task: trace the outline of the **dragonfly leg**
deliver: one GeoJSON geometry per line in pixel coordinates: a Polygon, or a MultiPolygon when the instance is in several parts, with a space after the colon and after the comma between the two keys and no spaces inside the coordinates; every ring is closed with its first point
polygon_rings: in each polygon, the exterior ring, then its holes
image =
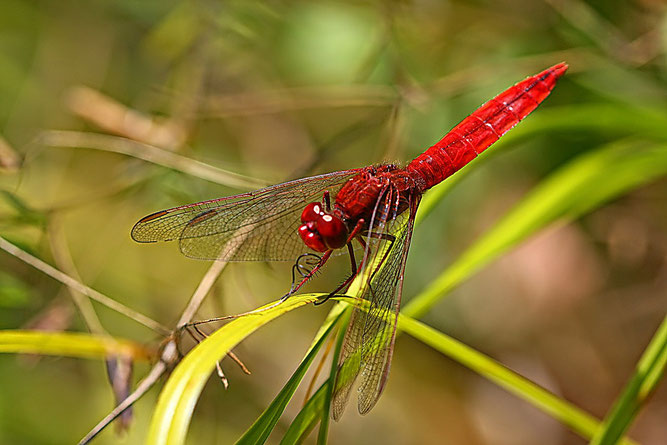
{"type": "Polygon", "coordinates": [[[390,245],[385,251],[381,260],[369,278],[369,283],[373,279],[375,275],[381,268],[389,254],[393,248],[393,245],[396,239],[393,235],[378,233],[370,233],[371,237],[373,237],[389,241],[390,245]]]}
{"type": "MultiPolygon", "coordinates": [[[[393,244],[396,238],[392,235],[374,232],[371,232],[368,237],[380,239],[388,241],[393,244]]],[[[360,237],[356,237],[357,240],[361,245],[363,249],[366,249],[367,243],[360,237]]],[[[380,267],[385,259],[389,251],[391,250],[392,246],[390,246],[384,256],[384,257],[380,263],[380,267]]],[[[360,263],[358,273],[359,273],[362,266],[360,263]]]]}
{"type": "Polygon", "coordinates": [[[311,272],[312,268],[317,266],[321,260],[321,256],[311,253],[304,253],[298,257],[295,263],[292,268],[292,288],[296,282],[296,271],[303,278],[307,276],[311,272]],[[302,264],[303,261],[306,264],[302,264]]]}
{"type": "Polygon", "coordinates": [[[323,254],[318,263],[318,264],[305,274],[303,278],[299,284],[295,286],[293,284],[290,288],[289,292],[284,295],[279,301],[282,302],[286,300],[297,291],[324,266],[324,265],[328,260],[333,252],[333,250],[328,250],[323,254]]]}
{"type": "MultiPolygon", "coordinates": [[[[183,325],[182,330],[184,331],[198,344],[204,339],[205,339],[209,336],[201,330],[196,323],[192,323],[183,325]],[[194,334],[198,334],[198,336],[194,334]]],[[[217,360],[216,363],[216,372],[226,390],[229,384],[228,380],[223,371],[221,360],[217,360]]],[[[231,351],[226,354],[241,368],[243,372],[249,375],[250,372],[243,362],[231,351]]],[[[176,343],[179,354],[183,355],[180,348],[178,340],[176,343]]]]}
{"type": "Polygon", "coordinates": [[[328,190],[325,190],[323,193],[323,201],[326,212],[330,212],[331,211],[331,207],[330,194],[328,190]]]}
{"type": "MultiPolygon", "coordinates": [[[[392,235],[374,232],[370,232],[368,236],[374,238],[389,241],[392,245],[388,248],[378,266],[372,276],[377,272],[391,250],[396,237],[392,235]]],[[[357,239],[363,248],[366,249],[367,243],[359,236],[357,239]]],[[[359,268],[361,270],[361,263],[359,268]]]]}
{"type": "Polygon", "coordinates": [[[371,232],[368,237],[384,240],[390,241],[392,243],[396,240],[395,236],[393,235],[383,233],[371,232]]]}
{"type": "Polygon", "coordinates": [[[351,242],[348,242],[347,244],[349,256],[350,257],[351,269],[352,276],[356,276],[358,272],[356,264],[356,260],[354,255],[354,251],[351,242]]]}
{"type": "Polygon", "coordinates": [[[357,268],[356,261],[353,248],[351,243],[347,243],[351,264],[352,272],[350,276],[334,290],[328,294],[325,298],[318,300],[313,303],[315,305],[320,305],[328,301],[332,297],[342,290],[347,288],[356,276],[357,276],[361,267],[357,268]]]}
{"type": "Polygon", "coordinates": [[[355,239],[359,240],[365,249],[365,243],[358,235],[362,229],[365,223],[364,219],[359,219],[349,236],[346,244],[348,249],[351,266],[351,275],[339,285],[336,289],[331,292],[323,299],[314,302],[314,305],[319,305],[324,303],[332,297],[342,290],[347,288],[360,271],[363,263],[363,260],[357,268],[356,260],[351,242],[355,239]]]}

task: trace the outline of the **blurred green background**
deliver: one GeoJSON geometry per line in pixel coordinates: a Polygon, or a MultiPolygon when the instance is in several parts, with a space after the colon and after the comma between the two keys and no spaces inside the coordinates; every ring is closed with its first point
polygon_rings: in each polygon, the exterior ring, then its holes
{"type": "MultiPolygon", "coordinates": [[[[665,140],[665,129],[645,124],[644,115],[667,120],[667,8],[663,0],[585,1],[578,0],[330,2],[256,1],[1,1],[0,8],[0,234],[94,288],[170,327],[174,324],[209,264],[180,256],[176,245],[137,245],[128,236],[138,218],[164,208],[249,190],[230,182],[208,180],[137,158],[150,155],[152,146],[266,183],[386,161],[408,162],[479,105],[516,82],[563,60],[571,68],[544,104],[512,133],[511,148],[485,162],[453,189],[415,232],[405,278],[404,301],[417,293],[549,173],[576,156],[617,140],[665,140]],[[532,120],[546,129],[522,139],[532,120]],[[137,156],[111,152],[128,146],[137,156]]],[[[474,277],[426,315],[427,323],[498,360],[601,419],[616,398],[667,309],[667,182],[663,179],[640,188],[573,222],[546,229],[474,277]]],[[[331,443],[510,444],[576,444],[585,442],[542,412],[405,335],[398,340],[389,385],[377,407],[366,417],[357,416],[354,405],[330,430],[331,443]]],[[[101,361],[20,357],[0,354],[0,444],[56,444],[77,442],[114,404],[101,361]]],[[[327,311],[324,307],[308,307],[280,318],[235,349],[253,374],[246,377],[233,363],[223,362],[232,386],[226,390],[212,378],[195,411],[188,443],[230,443],[250,425],[290,377],[327,311]]],[[[0,327],[87,331],[65,287],[6,253],[0,251],[0,327]]],[[[282,296],[289,286],[290,264],[239,263],[228,266],[197,318],[246,311],[282,296]]],[[[667,391],[662,387],[635,421],[629,435],[643,444],[661,444],[667,439],[667,391]]],[[[125,317],[95,304],[102,326],[112,335],[157,345],[159,336],[125,317]]],[[[142,443],[158,392],[154,390],[137,404],[130,432],[117,437],[111,427],[95,443],[142,443]]],[[[325,291],[337,285],[349,266],[339,258],[307,290],[325,291]]],[[[270,443],[277,443],[306,393],[301,387],[270,443]]],[[[139,363],[135,380],[149,368],[139,363]]]]}

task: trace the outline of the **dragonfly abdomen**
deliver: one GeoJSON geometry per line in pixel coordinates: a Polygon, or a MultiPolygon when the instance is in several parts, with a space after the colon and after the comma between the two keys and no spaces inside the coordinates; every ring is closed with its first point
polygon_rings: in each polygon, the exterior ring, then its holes
{"type": "Polygon", "coordinates": [[[484,104],[450,131],[438,142],[412,161],[406,168],[411,174],[422,178],[425,190],[439,183],[466,165],[534,110],[550,93],[559,77],[567,70],[567,64],[561,63],[518,83],[484,104]]]}

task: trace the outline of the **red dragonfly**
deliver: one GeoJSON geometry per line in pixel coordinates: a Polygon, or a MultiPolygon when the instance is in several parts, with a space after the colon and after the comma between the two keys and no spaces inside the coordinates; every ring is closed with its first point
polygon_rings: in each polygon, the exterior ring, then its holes
{"type": "Polygon", "coordinates": [[[346,289],[358,274],[365,278],[359,293],[365,307],[355,307],[346,332],[340,357],[332,402],[332,418],[337,419],[341,416],[356,378],[361,374],[358,398],[359,413],[366,414],[376,404],[387,382],[395,338],[396,324],[401,299],[403,276],[416,213],[422,194],[463,167],[534,110],[549,94],[569,66],[562,62],[518,83],[484,104],[450,131],[437,143],[404,167],[393,164],[383,164],[299,179],[251,192],[159,211],[143,218],[132,229],[132,238],[137,242],[178,241],[182,253],[193,258],[229,261],[296,261],[295,268],[300,269],[299,261],[306,255],[317,255],[317,263],[302,273],[303,279],[284,298],[296,291],[324,265],[334,252],[347,247],[351,265],[351,274],[330,296],[346,289]],[[363,256],[357,264],[353,242],[363,247],[363,256]]]}

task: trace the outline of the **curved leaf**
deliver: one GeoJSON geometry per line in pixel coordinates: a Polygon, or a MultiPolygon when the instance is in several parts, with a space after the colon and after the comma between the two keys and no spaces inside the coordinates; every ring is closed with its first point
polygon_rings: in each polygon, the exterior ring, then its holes
{"type": "MultiPolygon", "coordinates": [[[[317,441],[318,445],[322,445],[327,443],[330,418],[331,401],[333,396],[334,386],[327,383],[334,382],[336,374],[338,371],[338,364],[345,336],[345,329],[341,329],[337,337],[331,363],[329,377],[325,386],[324,399],[320,417],[320,427],[318,433],[318,437],[317,441]]],[[[345,327],[350,321],[353,306],[351,304],[345,305],[341,303],[337,304],[343,312],[341,325],[345,327]]]]}
{"type": "MultiPolygon", "coordinates": [[[[401,333],[406,333],[419,340],[528,402],[589,440],[600,428],[600,421],[574,405],[564,400],[478,351],[410,317],[400,314],[398,328],[401,333]]],[[[327,393],[330,380],[329,378],[308,401],[292,422],[281,442],[281,445],[290,445],[302,442],[321,417],[327,403],[327,393]]],[[[619,443],[629,445],[635,443],[631,440],[625,439],[619,443]]]]}
{"type": "Polygon", "coordinates": [[[257,329],[283,314],[297,308],[316,301],[319,296],[311,294],[293,296],[281,304],[272,303],[258,309],[256,313],[237,318],[222,327],[196,346],[176,367],[160,395],[151,423],[147,440],[147,444],[184,444],[192,413],[202,389],[214,368],[216,362],[240,342],[257,329]]]}
{"type": "Polygon", "coordinates": [[[322,413],[326,411],[326,407],[328,403],[327,393],[332,379],[328,378],[310,398],[291,423],[286,433],[279,444],[284,445],[291,445],[301,443],[306,437],[322,417],[322,413]]]}
{"type": "Polygon", "coordinates": [[[579,157],[557,171],[541,183],[521,202],[465,252],[425,289],[404,307],[403,314],[414,317],[420,317],[455,287],[485,265],[539,230],[558,220],[571,220],[632,189],[647,183],[667,173],[667,145],[632,140],[614,143],[579,157]]]}
{"type": "MultiPolygon", "coordinates": [[[[599,420],[572,404],[564,400],[522,376],[514,372],[487,356],[440,332],[416,320],[401,314],[399,318],[399,329],[460,363],[521,398],[527,401],[553,418],[559,421],[583,437],[590,439],[595,434],[599,427],[599,420]]],[[[624,440],[620,442],[627,445],[635,443],[630,440],[624,440]]]]}
{"type": "Polygon", "coordinates": [[[292,376],[273,401],[248,430],[237,442],[237,444],[255,444],[264,443],[275,426],[313,360],[330,332],[340,319],[343,313],[344,305],[337,304],[332,309],[316,336],[310,348],[303,359],[301,363],[292,376]]]}
{"type": "Polygon", "coordinates": [[[603,134],[640,135],[644,137],[654,137],[658,139],[667,139],[667,120],[664,110],[660,109],[619,106],[615,104],[579,104],[574,106],[547,107],[522,122],[521,126],[510,131],[494,144],[493,149],[485,151],[454,175],[433,188],[424,196],[418,210],[416,225],[429,214],[438,202],[470,172],[474,170],[478,164],[516,144],[517,141],[543,136],[551,132],[572,132],[577,130],[589,133],[595,130],[603,134]]]}
{"type": "Polygon", "coordinates": [[[629,426],[642,405],[653,392],[664,375],[667,364],[667,317],[665,317],[637,365],[637,369],[631,378],[622,394],[612,408],[598,432],[590,443],[594,445],[610,445],[615,444],[629,426]]]}
{"type": "Polygon", "coordinates": [[[509,143],[519,139],[534,137],[556,131],[560,133],[569,134],[575,131],[582,131],[588,133],[596,131],[605,135],[640,135],[645,138],[667,139],[667,117],[663,108],[635,107],[626,104],[620,105],[613,103],[594,103],[565,106],[547,107],[541,110],[525,122],[518,131],[509,132],[498,142],[509,143]]]}
{"type": "Polygon", "coordinates": [[[137,360],[148,360],[153,356],[152,352],[141,344],[128,340],[121,340],[109,337],[80,333],[13,330],[0,331],[0,353],[15,353],[36,354],[98,359],[105,359],[112,355],[129,356],[137,360]]]}

